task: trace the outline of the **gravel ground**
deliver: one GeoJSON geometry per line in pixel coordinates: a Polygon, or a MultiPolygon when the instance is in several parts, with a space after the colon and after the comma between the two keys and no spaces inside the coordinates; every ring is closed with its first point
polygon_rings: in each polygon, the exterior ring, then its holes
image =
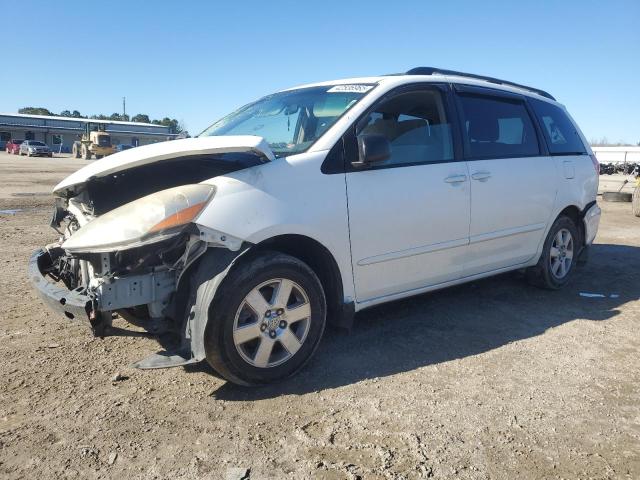
{"type": "Polygon", "coordinates": [[[315,358],[298,376],[283,384],[259,389],[241,389],[218,379],[207,366],[137,372],[128,365],[159,349],[156,340],[137,335],[93,339],[88,327],[47,311],[31,289],[25,269],[31,251],[56,239],[48,224],[52,201],[48,193],[56,182],[85,162],[66,158],[28,159],[0,154],[0,210],[21,210],[0,213],[0,478],[99,478],[404,479],[427,478],[497,479],[534,478],[640,478],[640,219],[631,214],[629,204],[605,204],[600,231],[589,262],[562,292],[548,292],[529,287],[519,275],[509,274],[382,306],[358,314],[351,334],[328,332],[315,358]],[[605,294],[605,298],[582,297],[580,292],[605,294]]]}

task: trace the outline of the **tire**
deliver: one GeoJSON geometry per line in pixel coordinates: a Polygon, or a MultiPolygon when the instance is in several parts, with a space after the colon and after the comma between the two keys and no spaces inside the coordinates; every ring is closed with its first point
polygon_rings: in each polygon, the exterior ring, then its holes
{"type": "Polygon", "coordinates": [[[98,159],[102,159],[103,157],[103,155],[98,155],[96,154],[95,158],[98,159]]]}
{"type": "Polygon", "coordinates": [[[640,217],[640,185],[635,187],[632,198],[632,209],[633,213],[636,217],[640,217]]]}
{"type": "Polygon", "coordinates": [[[542,254],[536,266],[527,269],[527,278],[530,283],[538,287],[553,290],[560,289],[569,281],[575,268],[582,241],[577,228],[572,219],[566,216],[560,216],[556,220],[549,231],[544,243],[542,254]],[[570,243],[568,239],[565,244],[564,256],[559,235],[566,237],[567,232],[570,236],[570,243]]]}
{"type": "Polygon", "coordinates": [[[77,143],[74,143],[72,147],[72,158],[80,158],[80,148],[79,148],[77,143]]]}
{"type": "Polygon", "coordinates": [[[613,202],[632,202],[632,194],[625,192],[604,192],[602,195],[604,201],[613,202]]]}
{"type": "Polygon", "coordinates": [[[323,288],[316,274],[303,262],[294,257],[276,252],[266,251],[234,267],[221,284],[209,309],[207,326],[203,335],[207,362],[224,378],[236,384],[248,386],[265,384],[282,380],[298,372],[314,354],[320,342],[326,323],[326,303],[323,288]],[[283,285],[291,285],[291,294],[284,303],[272,295],[283,285]],[[273,314],[269,318],[263,311],[264,307],[273,314]],[[254,310],[249,303],[259,307],[254,310]],[[290,344],[291,348],[287,349],[284,344],[290,344]],[[244,335],[237,333],[244,329],[244,335]],[[290,282],[282,284],[284,279],[290,282]],[[295,311],[295,307],[304,309],[295,311]]]}

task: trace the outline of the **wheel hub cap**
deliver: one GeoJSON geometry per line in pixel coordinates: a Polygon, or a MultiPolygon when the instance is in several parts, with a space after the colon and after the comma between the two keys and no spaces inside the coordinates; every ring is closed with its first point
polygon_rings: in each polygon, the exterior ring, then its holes
{"type": "Polygon", "coordinates": [[[282,320],[283,322],[284,314],[280,314],[272,312],[268,312],[265,314],[265,318],[268,330],[274,331],[278,329],[280,324],[282,320]]]}

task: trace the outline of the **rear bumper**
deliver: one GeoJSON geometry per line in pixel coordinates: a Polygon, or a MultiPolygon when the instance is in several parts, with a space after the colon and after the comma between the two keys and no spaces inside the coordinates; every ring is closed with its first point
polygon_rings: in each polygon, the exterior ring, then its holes
{"type": "Polygon", "coordinates": [[[601,209],[595,202],[585,213],[583,218],[585,234],[585,245],[591,245],[595,238],[599,225],[601,214],[601,209]]]}
{"type": "Polygon", "coordinates": [[[48,280],[43,273],[43,270],[51,265],[51,259],[49,253],[44,250],[40,249],[32,253],[28,266],[28,271],[29,277],[34,288],[44,303],[54,312],[64,314],[68,319],[89,320],[89,313],[91,309],[91,299],[82,289],[72,290],[67,289],[62,283],[54,283],[48,280]]]}

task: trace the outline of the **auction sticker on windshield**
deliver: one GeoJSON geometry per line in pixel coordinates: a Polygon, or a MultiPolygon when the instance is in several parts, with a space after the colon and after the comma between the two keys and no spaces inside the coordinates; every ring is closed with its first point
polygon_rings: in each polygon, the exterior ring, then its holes
{"type": "Polygon", "coordinates": [[[346,92],[353,93],[365,93],[374,88],[374,85],[358,84],[351,84],[349,85],[337,85],[327,90],[327,93],[335,93],[339,92],[342,93],[346,92]]]}

